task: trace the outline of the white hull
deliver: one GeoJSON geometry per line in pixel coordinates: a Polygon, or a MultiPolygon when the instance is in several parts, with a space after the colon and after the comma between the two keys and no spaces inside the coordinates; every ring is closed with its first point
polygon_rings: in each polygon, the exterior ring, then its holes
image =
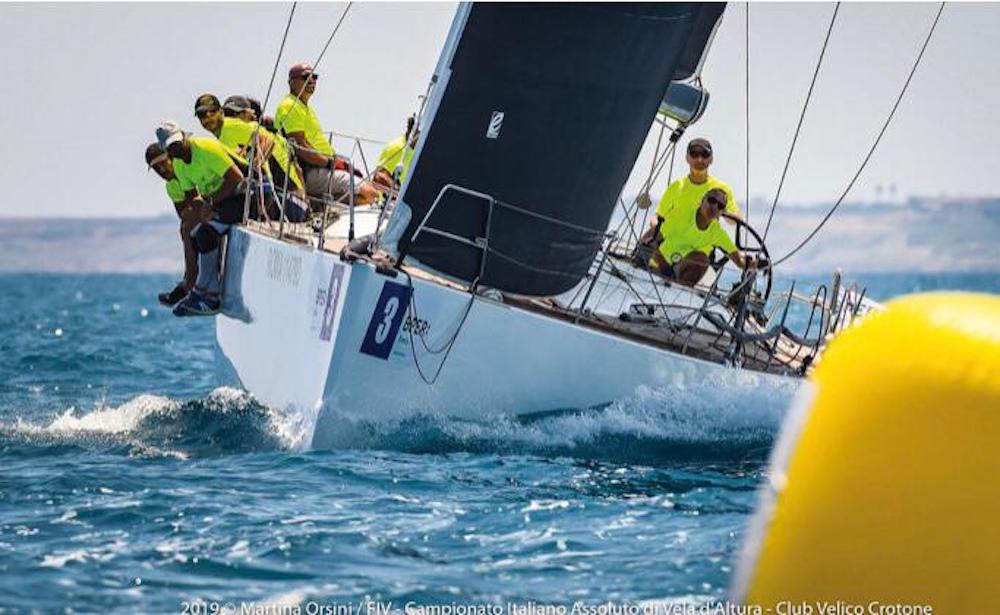
{"type": "Polygon", "coordinates": [[[672,353],[477,296],[463,325],[470,294],[417,278],[413,278],[413,305],[404,310],[409,282],[404,275],[393,278],[379,273],[368,263],[343,264],[337,256],[307,247],[288,244],[236,227],[229,241],[222,315],[217,317],[216,338],[225,383],[243,387],[269,406],[293,410],[304,418],[306,444],[321,445],[337,437],[338,428],[347,422],[397,419],[421,413],[442,413],[468,419],[596,406],[630,395],[643,385],[655,387],[693,386],[729,368],[672,353]],[[462,325],[438,378],[430,385],[416,368],[418,361],[426,379],[432,380],[444,355],[428,353],[445,346],[462,325]]]}

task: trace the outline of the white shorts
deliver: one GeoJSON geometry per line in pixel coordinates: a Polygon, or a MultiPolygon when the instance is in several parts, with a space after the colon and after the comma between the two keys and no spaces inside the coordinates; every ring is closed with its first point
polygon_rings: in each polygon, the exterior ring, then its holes
{"type": "MultiPolygon", "coordinates": [[[[305,189],[310,196],[321,197],[328,194],[336,200],[347,194],[350,188],[350,175],[347,171],[329,169],[320,167],[308,167],[304,169],[305,189]]],[[[355,183],[355,191],[360,183],[359,179],[355,183]]]]}

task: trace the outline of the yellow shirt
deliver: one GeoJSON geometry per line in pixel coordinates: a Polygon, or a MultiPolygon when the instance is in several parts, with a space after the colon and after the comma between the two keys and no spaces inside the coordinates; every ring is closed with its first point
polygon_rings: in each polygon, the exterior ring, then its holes
{"type": "Polygon", "coordinates": [[[201,137],[188,137],[188,141],[191,148],[191,162],[187,163],[179,159],[173,159],[174,170],[182,190],[186,192],[195,187],[202,196],[212,196],[222,187],[225,174],[229,168],[235,166],[231,153],[227,151],[220,141],[213,138],[201,137]]]}
{"type": "Polygon", "coordinates": [[[671,264],[676,264],[691,252],[700,251],[709,255],[713,247],[718,247],[728,254],[737,250],[735,245],[717,219],[710,222],[707,228],[703,230],[698,228],[696,219],[697,209],[692,210],[675,208],[668,212],[661,227],[661,232],[663,239],[659,247],[659,251],[666,261],[671,264]]]}
{"type": "Polygon", "coordinates": [[[175,169],[175,177],[165,182],[166,191],[170,199],[175,205],[183,202],[185,198],[185,191],[182,187],[180,181],[176,175],[176,166],[175,169]]]}
{"type": "Polygon", "coordinates": [[[326,135],[323,131],[314,110],[293,94],[289,93],[278,105],[275,115],[275,127],[279,133],[283,130],[286,135],[297,132],[303,132],[311,147],[316,150],[328,156],[333,156],[335,152],[326,135]]]}
{"type": "Polygon", "coordinates": [[[725,183],[709,175],[704,183],[696,184],[691,181],[689,175],[685,176],[671,183],[666,190],[657,207],[657,215],[662,218],[666,218],[669,211],[678,207],[688,210],[695,210],[699,206],[704,195],[713,188],[719,188],[725,191],[727,198],[727,204],[726,211],[735,214],[739,212],[739,207],[731,188],[725,183]]]}
{"type": "Polygon", "coordinates": [[[241,120],[234,117],[224,117],[222,127],[218,139],[229,149],[236,152],[245,158],[249,149],[250,141],[255,129],[255,125],[241,120]]]}
{"type": "Polygon", "coordinates": [[[401,183],[405,177],[412,160],[414,152],[413,148],[407,146],[405,135],[387,144],[380,154],[377,166],[383,168],[392,175],[397,167],[402,161],[403,167],[399,180],[401,183]]]}
{"type": "MultiPolygon", "coordinates": [[[[248,154],[251,139],[258,127],[257,122],[247,122],[235,117],[224,117],[223,125],[219,135],[219,141],[230,150],[235,152],[244,157],[248,154]]],[[[270,156],[274,159],[285,174],[289,176],[290,180],[297,188],[302,189],[304,185],[297,169],[289,174],[289,166],[291,157],[289,151],[289,145],[286,139],[280,135],[265,131],[266,135],[275,141],[270,156]]],[[[264,170],[270,177],[270,169],[264,170]]]]}

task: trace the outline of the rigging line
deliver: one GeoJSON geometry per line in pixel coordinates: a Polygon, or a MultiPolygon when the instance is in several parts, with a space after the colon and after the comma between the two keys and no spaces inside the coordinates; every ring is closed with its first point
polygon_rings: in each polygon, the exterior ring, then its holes
{"type": "Polygon", "coordinates": [[[662,143],[662,138],[666,128],[666,122],[660,124],[660,130],[658,134],[654,155],[652,158],[650,171],[644,186],[645,191],[647,191],[651,188],[652,182],[657,166],[657,160],[659,157],[660,148],[662,143]]]}
{"type": "Polygon", "coordinates": [[[745,27],[745,161],[746,165],[745,174],[745,196],[746,220],[749,224],[750,218],[750,205],[749,194],[750,172],[750,55],[750,3],[746,2],[745,27]]]}
{"type": "MultiPolygon", "coordinates": [[[[677,141],[668,144],[656,164],[655,171],[647,180],[649,184],[646,189],[647,191],[662,172],[665,165],[669,161],[669,168],[667,182],[669,186],[672,177],[677,141]]],[[[641,242],[641,235],[645,228],[646,221],[649,212],[647,211],[643,218],[643,227],[637,231],[635,224],[638,218],[638,211],[635,219],[629,219],[628,209],[625,205],[623,199],[619,198],[625,212],[625,218],[616,231],[616,235],[623,226],[628,228],[632,237],[626,240],[626,247],[634,240],[637,247],[641,242]]],[[[646,270],[660,305],[664,303],[656,283],[656,279],[653,272],[647,266],[646,270]]],[[[645,297],[632,290],[641,301],[645,301],[645,297]]],[[[581,311],[585,305],[581,305],[581,311]]]]}
{"type": "MultiPolygon", "coordinates": [[[[653,155],[649,174],[643,188],[643,194],[651,200],[649,193],[652,188],[653,178],[656,173],[657,163],[664,133],[666,128],[666,123],[662,121],[657,138],[656,146],[653,155]]],[[[647,206],[647,211],[644,212],[642,224],[643,228],[647,222],[649,213],[648,209],[652,207],[647,206]]],[[[637,206],[641,194],[635,201],[637,206]]]]}
{"type": "MultiPolygon", "coordinates": [[[[664,164],[669,158],[672,164],[676,143],[670,143],[661,155],[657,150],[657,160],[654,160],[654,167],[644,183],[643,188],[643,192],[647,194],[656,180],[662,172],[664,164]]],[[[638,220],[638,203],[639,195],[627,206],[619,194],[619,201],[625,215],[616,228],[614,232],[616,236],[620,234],[626,223],[634,225],[638,220]],[[629,212],[633,204],[636,208],[636,217],[632,219],[629,212]]],[[[649,217],[650,210],[655,211],[651,200],[650,206],[645,212],[642,217],[642,229],[644,229],[649,217]]],[[[625,243],[627,249],[630,242],[626,238],[625,243]]]]}
{"type": "MultiPolygon", "coordinates": [[[[615,232],[616,236],[623,228],[627,228],[631,234],[631,238],[626,238],[625,243],[626,247],[630,246],[633,239],[638,247],[640,241],[640,237],[637,233],[635,226],[638,216],[638,211],[636,211],[636,217],[632,218],[629,212],[629,208],[625,204],[624,199],[619,195],[619,202],[623,210],[625,215],[617,230],[615,232]]],[[[654,289],[661,304],[662,300],[659,291],[656,287],[652,272],[647,269],[651,284],[653,284],[654,289]]],[[[578,290],[568,304],[571,309],[574,303],[582,291],[587,285],[583,285],[578,290]]],[[[633,291],[640,301],[645,301],[645,298],[637,292],[633,291]]],[[[663,152],[663,157],[660,163],[662,172],[662,162],[666,160],[667,151],[663,152]]],[[[602,252],[609,252],[614,246],[608,246],[608,248],[599,250],[602,252]]],[[[579,308],[580,312],[587,306],[582,302],[579,308]]],[[[607,259],[613,263],[613,259],[607,259]]],[[[600,272],[598,271],[595,276],[600,272]]]]}
{"type": "Polygon", "coordinates": [[[798,139],[800,132],[818,76],[839,10],[840,2],[836,3],[821,50],[807,94],[784,166],[774,200],[771,207],[762,240],[766,240],[773,217],[798,139]]]}
{"type": "Polygon", "coordinates": [[[670,153],[669,166],[667,178],[667,182],[668,186],[672,181],[676,150],[676,143],[674,143],[673,147],[670,153]]]}
{"type": "MultiPolygon", "coordinates": [[[[656,278],[652,270],[649,269],[648,264],[646,264],[645,269],[649,277],[650,282],[655,292],[658,303],[661,305],[663,304],[663,299],[656,282],[656,278]]],[[[633,225],[628,225],[628,228],[637,245],[641,242],[641,238],[633,225]]],[[[641,301],[645,302],[646,298],[638,293],[634,293],[641,301]]],[[[584,306],[581,304],[581,311],[584,306]]]]}
{"type": "MultiPolygon", "coordinates": [[[[614,273],[612,275],[617,274],[621,280],[634,297],[638,299],[641,305],[649,306],[647,299],[648,295],[641,293],[633,284],[628,273],[623,270],[615,263],[613,259],[609,259],[608,262],[614,273]]],[[[663,299],[659,291],[659,287],[650,273],[651,278],[650,282],[656,295],[657,302],[654,308],[654,313],[658,306],[663,314],[662,318],[666,323],[667,326],[673,326],[674,321],[669,318],[666,313],[666,308],[675,306],[666,304],[663,299]]],[[[638,275],[632,277],[637,280],[642,281],[638,275]]],[[[623,293],[627,301],[628,298],[627,294],[623,293]]]]}
{"type": "MultiPolygon", "coordinates": [[[[626,204],[619,193],[619,201],[625,216],[619,223],[614,232],[615,236],[619,234],[626,223],[633,224],[638,219],[639,203],[642,194],[648,194],[657,178],[662,171],[663,165],[675,144],[673,143],[668,144],[667,149],[660,153],[663,132],[665,131],[666,125],[661,122],[661,130],[658,137],[651,168],[649,174],[643,183],[642,188],[630,204],[626,204]],[[631,219],[629,210],[634,205],[636,209],[636,219],[631,219]]],[[[649,213],[647,210],[643,216],[643,225],[645,225],[649,213]]],[[[626,248],[628,243],[626,240],[626,248]]]]}
{"type": "MultiPolygon", "coordinates": [[[[659,139],[658,137],[657,153],[651,172],[644,182],[643,187],[643,191],[647,193],[652,190],[653,186],[663,169],[664,163],[668,156],[676,147],[676,141],[669,141],[662,154],[659,154],[659,139]]],[[[665,122],[661,127],[666,128],[665,122]]]]}
{"type": "MultiPolygon", "coordinates": [[[[348,2],[329,37],[319,55],[313,65],[313,72],[315,72],[341,26],[354,2],[348,2]]],[[[295,95],[296,98],[300,98],[310,80],[304,80],[302,85],[295,95]]],[[[284,120],[276,128],[280,133],[284,127],[284,120]]],[[[287,121],[287,115],[282,119],[287,121]]],[[[300,147],[299,149],[304,149],[300,147]]]]}
{"type": "MultiPolygon", "coordinates": [[[[423,370],[417,355],[417,351],[414,339],[413,325],[408,328],[409,338],[412,357],[419,376],[426,385],[433,385],[438,379],[454,345],[470,313],[476,297],[475,293],[478,286],[478,276],[470,286],[470,299],[465,309],[462,317],[456,330],[444,346],[436,351],[431,351],[421,335],[421,341],[425,349],[433,355],[444,353],[443,357],[439,363],[432,377],[428,378],[423,370]]],[[[414,301],[415,291],[411,275],[407,271],[402,270],[407,277],[407,281],[410,292],[410,303],[408,307],[408,316],[412,318],[415,324],[419,319],[414,301]]]]}
{"type": "MultiPolygon", "coordinates": [[[[670,174],[672,174],[674,155],[676,151],[676,142],[668,144],[657,162],[655,171],[648,179],[649,185],[645,187],[644,191],[648,192],[652,183],[656,181],[663,170],[665,164],[669,159],[670,165],[670,174]]],[[[625,215],[613,233],[617,236],[627,224],[635,227],[639,218],[639,213],[637,199],[632,202],[636,207],[634,219],[630,216],[629,207],[619,195],[619,201],[625,215]]],[[[640,242],[641,235],[645,230],[651,212],[655,212],[652,201],[642,217],[642,222],[637,235],[635,228],[631,228],[632,234],[636,241],[637,246],[640,242]]],[[[621,244],[624,240],[625,250],[630,249],[632,244],[630,238],[626,237],[618,240],[616,248],[621,250],[621,244]]],[[[668,185],[671,177],[668,176],[668,185]]]]}
{"type": "Polygon", "coordinates": [[[313,65],[314,72],[315,71],[332,42],[353,4],[353,2],[348,2],[345,8],[326,43],[313,65]]]}
{"type": "Polygon", "coordinates": [[[946,3],[941,2],[927,35],[903,86],[886,120],[858,169],[843,192],[825,216],[805,239],[789,252],[771,265],[773,267],[786,261],[808,243],[821,229],[843,202],[846,197],[870,160],[884,135],[903,99],[927,48],[942,14],[946,3]]]}
{"type": "MultiPolygon", "coordinates": [[[[297,2],[293,2],[286,25],[275,63],[264,100],[261,106],[261,114],[265,112],[273,86],[286,42],[297,4],[297,2]]],[[[256,146],[259,136],[263,117],[258,117],[256,124],[251,140],[249,155],[254,160],[257,155],[257,150],[256,146]]],[[[244,207],[244,219],[248,218],[250,197],[248,195],[245,200],[244,207]]],[[[251,167],[248,173],[252,181],[253,173],[253,168],[251,167]]]]}
{"type": "Polygon", "coordinates": [[[376,145],[384,145],[388,143],[388,140],[371,138],[363,136],[355,135],[334,131],[330,131],[330,134],[336,137],[346,138],[359,141],[363,143],[368,143],[376,145]]]}
{"type": "MultiPolygon", "coordinates": [[[[672,142],[667,145],[655,163],[655,169],[650,175],[644,183],[643,191],[647,193],[653,188],[653,184],[657,181],[668,161],[670,162],[670,170],[668,173],[667,183],[669,184],[671,180],[670,175],[672,174],[674,155],[676,151],[676,142],[672,142]]],[[[643,222],[648,218],[648,210],[643,222]]],[[[651,202],[650,209],[655,211],[651,202]]]]}
{"type": "Polygon", "coordinates": [[[276,76],[286,43],[297,5],[297,2],[293,2],[290,11],[285,28],[283,36],[275,62],[270,80],[262,106],[262,110],[266,109],[276,76]]]}
{"type": "Polygon", "coordinates": [[[534,218],[541,221],[577,231],[584,235],[588,234],[594,237],[602,237],[606,234],[606,230],[598,230],[587,227],[562,220],[526,209],[517,206],[500,200],[495,200],[496,204],[506,209],[525,216],[534,218]]]}

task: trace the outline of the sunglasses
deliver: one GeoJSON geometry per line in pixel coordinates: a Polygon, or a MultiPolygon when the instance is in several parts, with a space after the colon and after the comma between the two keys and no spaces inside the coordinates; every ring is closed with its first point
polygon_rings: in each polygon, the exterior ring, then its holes
{"type": "Polygon", "coordinates": [[[216,113],[221,109],[217,108],[213,108],[211,109],[201,110],[195,112],[195,116],[200,119],[212,114],[216,113]]]}
{"type": "Polygon", "coordinates": [[[712,157],[712,153],[706,150],[698,148],[688,150],[688,153],[691,157],[702,158],[704,159],[712,157]]]}
{"type": "Polygon", "coordinates": [[[315,73],[312,73],[304,75],[295,78],[298,80],[309,80],[318,81],[319,77],[319,75],[315,73]]]}

